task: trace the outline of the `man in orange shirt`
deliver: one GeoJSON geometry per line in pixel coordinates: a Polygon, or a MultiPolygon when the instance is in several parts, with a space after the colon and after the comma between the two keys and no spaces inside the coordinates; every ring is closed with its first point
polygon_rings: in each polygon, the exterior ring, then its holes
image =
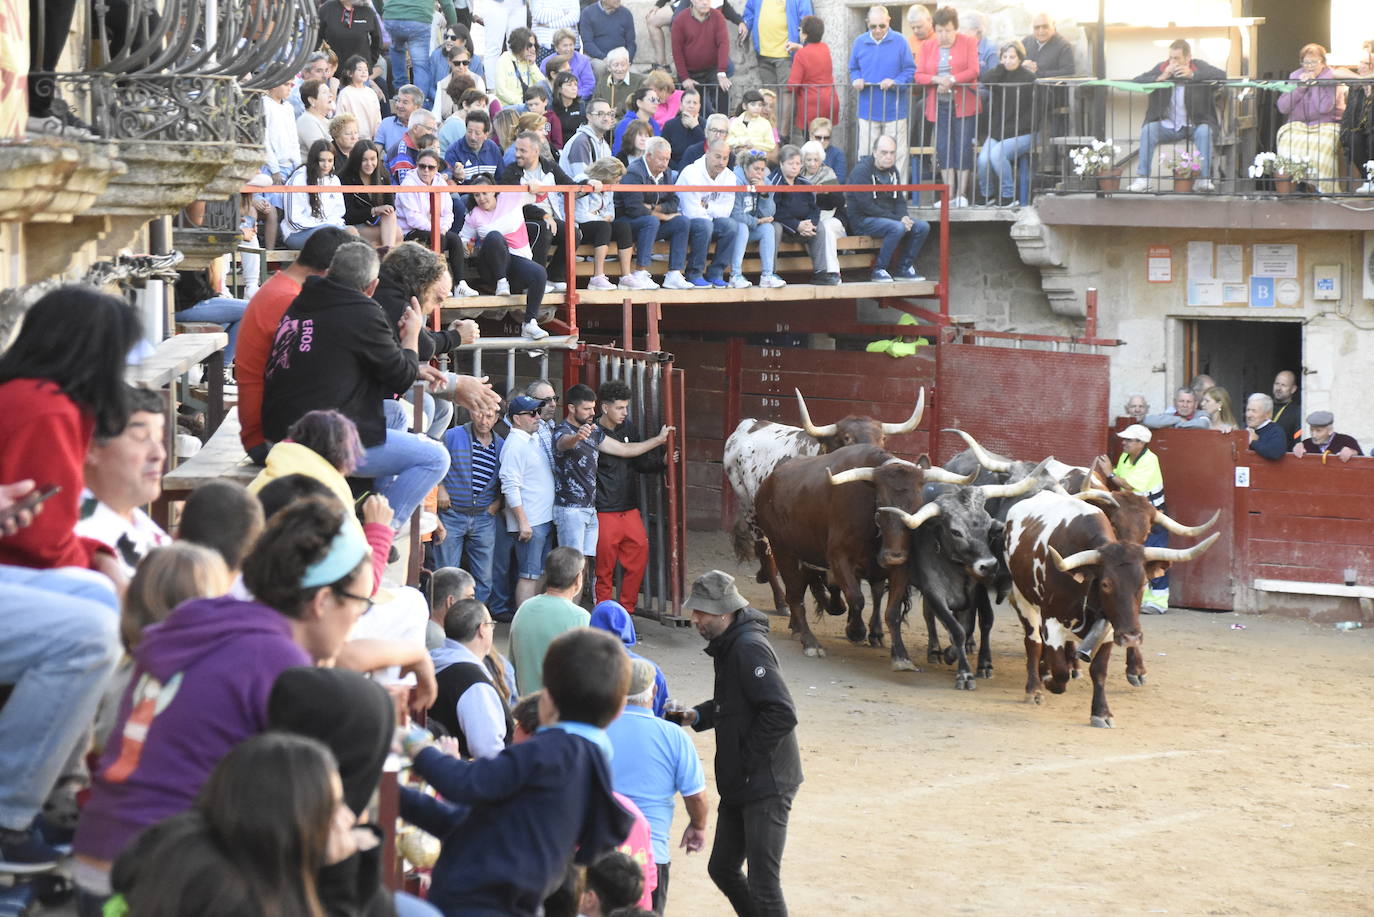
{"type": "Polygon", "coordinates": [[[339,246],[356,238],[340,228],[328,227],[311,234],[294,263],[273,275],[250,300],[241,321],[235,366],[241,444],[255,463],[263,464],[269,447],[264,438],[261,421],[264,371],[281,318],[300,292],[304,280],[309,276],[325,274],[339,246]]]}

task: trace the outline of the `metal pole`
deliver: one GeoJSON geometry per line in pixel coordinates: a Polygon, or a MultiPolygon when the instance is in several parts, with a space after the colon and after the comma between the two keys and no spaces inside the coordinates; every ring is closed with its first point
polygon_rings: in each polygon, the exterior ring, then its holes
{"type": "Polygon", "coordinates": [[[577,312],[578,296],[577,288],[575,214],[575,192],[564,192],[565,216],[565,246],[566,283],[565,304],[567,311],[567,321],[570,335],[578,336],[577,312]]]}
{"type": "Polygon", "coordinates": [[[622,300],[622,338],[621,345],[625,350],[633,350],[633,324],[632,301],[628,296],[622,300]]]}
{"type": "MultiPolygon", "coordinates": [[[[410,521],[410,550],[407,568],[407,584],[413,586],[418,585],[423,552],[420,533],[420,522],[423,502],[413,512],[410,521]]],[[[414,403],[413,420],[413,432],[422,435],[424,427],[423,410],[424,383],[417,381],[411,388],[414,403]]]]}
{"type": "Polygon", "coordinates": [[[940,325],[949,324],[949,254],[950,235],[949,218],[950,190],[948,186],[941,186],[940,197],[940,238],[939,285],[940,325]]]}

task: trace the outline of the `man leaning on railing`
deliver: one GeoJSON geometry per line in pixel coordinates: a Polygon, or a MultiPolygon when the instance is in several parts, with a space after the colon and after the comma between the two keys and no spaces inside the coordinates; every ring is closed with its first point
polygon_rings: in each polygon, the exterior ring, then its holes
{"type": "MultiPolygon", "coordinates": [[[[867,20],[868,32],[856,38],[849,60],[849,74],[853,87],[859,94],[857,109],[858,129],[856,149],[862,151],[871,150],[878,135],[888,135],[906,140],[910,85],[914,79],[916,64],[907,40],[891,31],[889,14],[885,6],[870,7],[867,20]]],[[[909,156],[897,157],[897,172],[903,184],[907,181],[909,156]]]]}

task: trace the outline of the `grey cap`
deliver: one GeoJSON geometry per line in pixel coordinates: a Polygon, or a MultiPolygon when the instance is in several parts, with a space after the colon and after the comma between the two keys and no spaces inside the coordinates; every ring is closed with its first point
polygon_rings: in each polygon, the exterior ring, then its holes
{"type": "Polygon", "coordinates": [[[626,696],[633,696],[642,694],[650,688],[655,682],[656,671],[653,663],[643,658],[633,658],[629,685],[626,696]]]}
{"type": "Polygon", "coordinates": [[[719,570],[711,570],[695,580],[692,586],[691,593],[683,606],[684,610],[701,612],[716,615],[728,614],[747,606],[748,602],[743,598],[734,585],[735,580],[731,575],[719,570]]]}
{"type": "Polygon", "coordinates": [[[1308,426],[1330,426],[1334,424],[1334,417],[1331,411],[1320,410],[1312,412],[1307,419],[1308,426]]]}

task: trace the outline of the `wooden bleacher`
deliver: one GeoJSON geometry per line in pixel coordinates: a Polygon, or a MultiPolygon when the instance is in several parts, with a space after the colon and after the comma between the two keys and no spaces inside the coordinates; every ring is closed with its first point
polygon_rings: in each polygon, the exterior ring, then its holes
{"type": "Polygon", "coordinates": [[[240,428],[236,406],[227,412],[223,420],[199,452],[165,474],[163,478],[163,493],[172,499],[181,499],[199,486],[214,480],[225,478],[245,485],[251,482],[261,469],[250,461],[243,449],[239,438],[240,428]]]}

